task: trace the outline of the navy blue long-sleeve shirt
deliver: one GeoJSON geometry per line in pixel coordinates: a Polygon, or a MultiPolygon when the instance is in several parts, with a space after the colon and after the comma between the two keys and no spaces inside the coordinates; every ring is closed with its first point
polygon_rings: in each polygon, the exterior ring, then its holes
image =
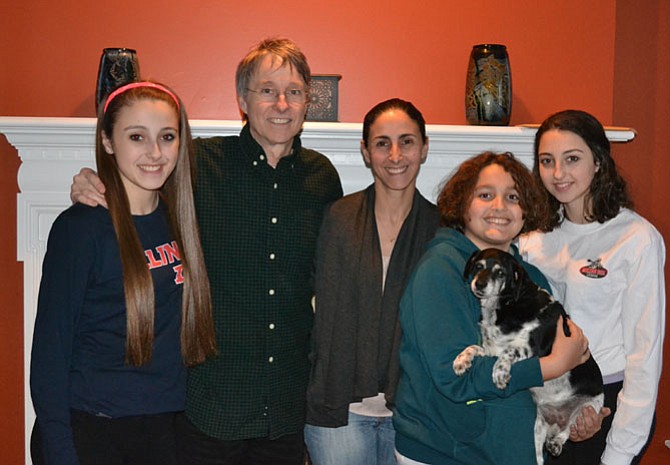
{"type": "Polygon", "coordinates": [[[182,275],[179,251],[170,234],[165,210],[162,204],[151,214],[133,217],[152,275],[155,292],[155,318],[153,356],[147,365],[136,367],[125,364],[126,313],[121,264],[116,237],[108,211],[101,207],[92,208],[77,203],[62,213],[53,224],[44,261],[31,359],[31,392],[43,440],[43,448],[48,464],[78,464],[70,423],[70,408],[96,415],[113,418],[179,411],[185,409],[186,369],[182,361],[180,348],[182,275]]]}

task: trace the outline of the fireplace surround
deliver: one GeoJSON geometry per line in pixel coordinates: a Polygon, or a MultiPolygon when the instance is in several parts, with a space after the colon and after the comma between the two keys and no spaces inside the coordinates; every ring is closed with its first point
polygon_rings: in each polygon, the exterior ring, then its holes
{"type": "MultiPolygon", "coordinates": [[[[30,464],[29,447],[30,431],[35,417],[30,398],[29,381],[30,352],[41,272],[41,265],[51,224],[57,215],[70,205],[69,188],[73,176],[83,166],[95,167],[94,149],[95,118],[0,117],[0,131],[17,150],[21,163],[18,174],[19,193],[17,197],[17,259],[24,263],[23,295],[24,331],[24,370],[26,463],[30,464]]],[[[441,181],[463,160],[482,151],[510,151],[530,167],[532,163],[532,147],[536,128],[532,126],[499,127],[448,125],[427,125],[430,146],[428,159],[421,169],[417,184],[423,195],[434,201],[441,181]]],[[[359,150],[362,124],[346,123],[305,122],[302,135],[303,145],[327,155],[339,172],[346,194],[362,189],[373,181],[370,172],[365,166],[359,150]]],[[[190,120],[194,138],[238,134],[242,125],[239,121],[207,120],[190,120]]],[[[635,138],[635,130],[627,128],[607,128],[607,136],[613,142],[629,142],[635,138]]]]}

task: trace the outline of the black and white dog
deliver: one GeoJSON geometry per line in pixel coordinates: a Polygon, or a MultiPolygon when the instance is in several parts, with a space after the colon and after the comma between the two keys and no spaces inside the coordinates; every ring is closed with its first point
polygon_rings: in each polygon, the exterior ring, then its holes
{"type": "MultiPolygon", "coordinates": [[[[534,356],[542,357],[550,353],[556,334],[556,325],[559,317],[564,317],[563,330],[569,337],[569,328],[565,320],[568,316],[561,304],[532,281],[523,267],[508,253],[495,249],[485,249],[472,255],[466,265],[464,272],[465,279],[471,279],[471,290],[480,301],[482,313],[480,323],[482,346],[472,345],[463,350],[453,363],[453,369],[457,375],[462,375],[471,367],[473,358],[479,355],[498,356],[493,368],[493,381],[498,388],[505,389],[511,377],[510,372],[513,363],[534,356]]],[[[570,428],[584,406],[591,405],[598,413],[603,405],[603,384],[601,372],[591,356],[586,362],[560,377],[546,382],[543,387],[532,388],[531,392],[538,409],[535,427],[535,442],[537,461],[539,465],[543,464],[543,449],[544,445],[552,455],[559,455],[570,433],[570,428]]]]}

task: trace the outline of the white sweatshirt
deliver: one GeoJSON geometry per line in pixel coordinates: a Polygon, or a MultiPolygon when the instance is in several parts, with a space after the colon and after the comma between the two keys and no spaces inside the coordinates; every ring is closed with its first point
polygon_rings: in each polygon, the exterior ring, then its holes
{"type": "Polygon", "coordinates": [[[556,297],[589,339],[589,347],[605,378],[623,374],[623,388],[618,398],[617,409],[601,461],[608,465],[628,465],[646,442],[654,413],[661,370],[665,321],[665,295],[664,274],[665,248],[662,236],[647,220],[631,210],[623,209],[616,217],[604,223],[575,224],[566,220],[551,233],[534,232],[519,238],[519,248],[523,258],[535,265],[547,276],[556,297]]]}

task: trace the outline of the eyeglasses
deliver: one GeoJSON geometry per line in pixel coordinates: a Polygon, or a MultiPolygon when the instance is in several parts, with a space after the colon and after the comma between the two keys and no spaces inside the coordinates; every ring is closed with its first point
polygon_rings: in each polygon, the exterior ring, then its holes
{"type": "Polygon", "coordinates": [[[277,89],[268,87],[255,90],[247,88],[248,91],[257,94],[262,101],[269,102],[274,102],[278,101],[280,95],[283,95],[287,103],[292,104],[301,104],[306,102],[306,92],[302,89],[293,88],[285,90],[284,92],[278,91],[277,89]]]}

